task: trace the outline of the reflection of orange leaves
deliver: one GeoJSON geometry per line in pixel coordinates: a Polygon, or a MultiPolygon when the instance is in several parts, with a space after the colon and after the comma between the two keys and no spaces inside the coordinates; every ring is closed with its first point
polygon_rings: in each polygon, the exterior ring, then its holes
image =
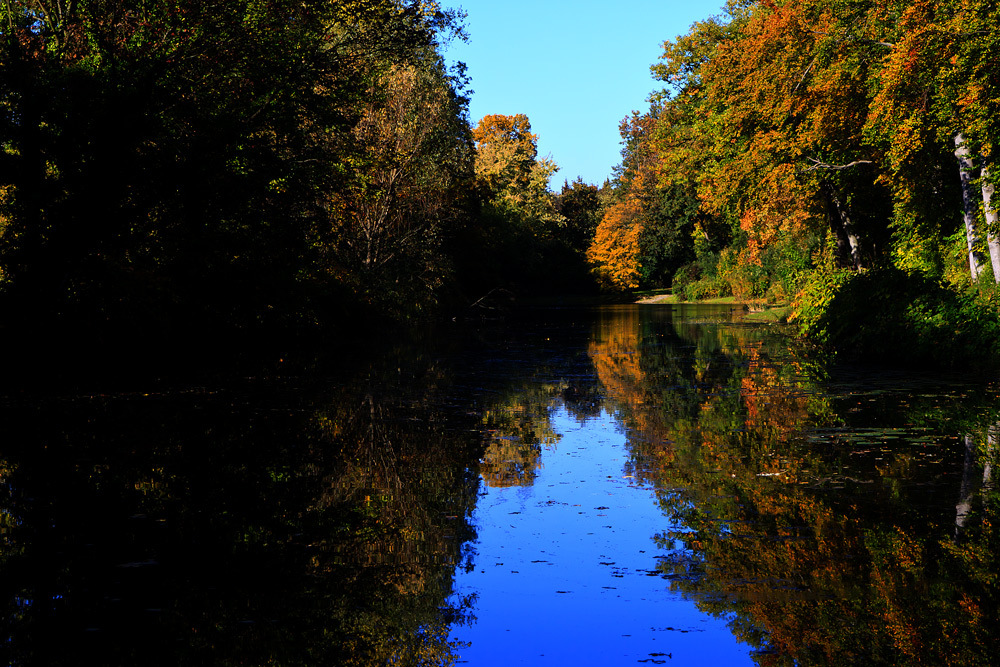
{"type": "Polygon", "coordinates": [[[925,649],[917,621],[919,613],[908,604],[908,592],[912,590],[914,578],[920,579],[925,560],[922,544],[898,526],[893,534],[887,535],[888,551],[874,553],[871,581],[882,604],[882,617],[897,649],[910,658],[919,660],[925,649]]]}
{"type": "Polygon", "coordinates": [[[601,322],[599,332],[592,338],[588,352],[609,399],[630,415],[629,426],[642,434],[650,445],[647,452],[656,459],[657,465],[668,467],[675,458],[672,433],[664,423],[660,403],[648,394],[652,389],[642,366],[642,353],[639,346],[640,326],[638,311],[632,311],[627,314],[620,314],[601,322]]]}
{"type": "Polygon", "coordinates": [[[486,487],[503,488],[513,486],[530,486],[534,481],[537,471],[541,466],[541,447],[536,444],[509,437],[495,436],[491,433],[486,445],[482,460],[480,462],[480,472],[486,487]]]}
{"type": "Polygon", "coordinates": [[[480,464],[480,473],[486,485],[492,487],[529,486],[534,483],[537,472],[542,466],[541,455],[543,447],[547,448],[555,445],[561,437],[553,429],[548,411],[553,389],[545,385],[537,387],[541,394],[523,393],[506,402],[499,403],[485,410],[482,419],[482,428],[484,436],[484,452],[480,464]]]}
{"type": "MultiPolygon", "coordinates": [[[[607,392],[627,426],[633,454],[645,456],[645,476],[655,485],[664,511],[678,515],[686,531],[670,535],[693,551],[705,574],[695,581],[676,578],[671,588],[697,595],[704,610],[735,613],[734,631],[741,640],[773,651],[774,664],[864,664],[876,646],[887,663],[940,665],[991,664],[988,660],[962,659],[984,655],[995,621],[986,610],[996,587],[995,542],[945,541],[935,545],[938,523],[930,537],[909,527],[896,527],[899,515],[873,519],[862,495],[832,493],[819,488],[845,474],[840,460],[829,461],[832,451],[798,436],[831,416],[832,406],[803,380],[805,373],[793,349],[772,347],[768,338],[750,327],[718,330],[713,338],[704,328],[675,323],[675,330],[686,342],[697,341],[697,356],[707,361],[717,351],[740,361],[721,378],[715,371],[697,375],[697,400],[672,411],[664,408],[662,389],[694,376],[694,368],[659,364],[657,354],[638,346],[651,332],[635,314],[602,324],[589,351],[607,392]],[[961,572],[957,588],[943,586],[945,569],[961,572]]],[[[899,470],[887,470],[882,476],[892,480],[907,478],[899,470]]]]}
{"type": "Polygon", "coordinates": [[[750,348],[750,372],[741,379],[741,395],[747,410],[746,425],[748,431],[772,434],[782,441],[803,427],[809,420],[808,397],[804,394],[795,390],[780,375],[777,366],[761,355],[759,346],[750,348]]]}
{"type": "Polygon", "coordinates": [[[959,605],[968,618],[974,623],[979,623],[983,617],[983,613],[981,608],[977,601],[969,597],[967,593],[963,593],[959,600],[959,605]]]}

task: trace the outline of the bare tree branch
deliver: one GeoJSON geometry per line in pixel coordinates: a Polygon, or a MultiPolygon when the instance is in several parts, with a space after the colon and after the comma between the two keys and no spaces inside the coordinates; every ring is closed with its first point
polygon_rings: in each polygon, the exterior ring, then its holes
{"type": "Polygon", "coordinates": [[[809,156],[807,159],[814,165],[803,170],[805,172],[814,171],[820,169],[838,171],[847,169],[856,166],[864,164],[873,164],[873,161],[869,160],[856,160],[850,163],[841,165],[831,165],[820,161],[810,157],[809,156]]]}
{"type": "Polygon", "coordinates": [[[798,82],[792,91],[793,95],[798,89],[804,81],[806,77],[816,63],[819,56],[816,56],[802,74],[798,82]]]}

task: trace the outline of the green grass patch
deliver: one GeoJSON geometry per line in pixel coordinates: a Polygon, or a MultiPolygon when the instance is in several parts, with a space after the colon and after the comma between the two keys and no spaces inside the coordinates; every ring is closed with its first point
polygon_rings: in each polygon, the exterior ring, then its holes
{"type": "Polygon", "coordinates": [[[770,307],[764,310],[750,312],[743,318],[746,321],[771,324],[787,322],[789,317],[794,310],[790,305],[770,307]]]}
{"type": "Polygon", "coordinates": [[[682,303],[687,304],[720,304],[737,305],[744,302],[731,296],[694,300],[681,300],[678,296],[671,294],[652,295],[643,297],[641,292],[636,294],[639,298],[636,302],[642,304],[678,304],[682,303]]]}

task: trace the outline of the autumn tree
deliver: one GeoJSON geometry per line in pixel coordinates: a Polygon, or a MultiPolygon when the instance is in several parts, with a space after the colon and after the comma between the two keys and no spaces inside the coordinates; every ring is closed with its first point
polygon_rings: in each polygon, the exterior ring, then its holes
{"type": "Polygon", "coordinates": [[[434,59],[424,63],[391,66],[370,88],[371,104],[363,112],[351,135],[360,176],[351,180],[348,187],[330,192],[327,208],[332,235],[329,255],[336,265],[347,268],[356,281],[356,290],[372,300],[400,300],[427,307],[449,275],[440,251],[441,235],[462,219],[462,192],[472,186],[473,151],[461,98],[457,97],[441,62],[434,59]]]}
{"type": "MultiPolygon", "coordinates": [[[[983,271],[986,246],[1000,262],[1000,249],[993,230],[983,226],[982,216],[993,214],[990,168],[991,142],[996,130],[989,118],[991,106],[989,91],[996,88],[995,76],[982,59],[996,39],[992,24],[996,9],[981,3],[934,3],[912,2],[903,7],[898,21],[881,23],[884,65],[877,74],[869,132],[885,147],[895,183],[897,230],[915,230],[909,236],[931,248],[945,248],[943,237],[951,235],[956,217],[935,207],[941,187],[933,178],[943,171],[950,191],[947,202],[961,202],[968,271],[974,281],[983,271]],[[932,222],[945,221],[939,232],[932,222]],[[951,163],[950,173],[942,170],[951,163]]],[[[996,264],[993,272],[1000,275],[1000,264],[996,264]]]]}
{"type": "Polygon", "coordinates": [[[589,281],[565,234],[567,220],[558,210],[557,197],[549,188],[549,181],[559,168],[551,158],[538,156],[537,135],[532,132],[529,119],[523,113],[511,116],[495,114],[483,117],[472,132],[476,147],[475,169],[480,207],[478,218],[459,240],[456,256],[469,287],[481,293],[500,288],[512,288],[532,290],[578,290],[589,281]]]}
{"type": "Polygon", "coordinates": [[[596,271],[608,285],[621,289],[644,287],[669,287],[677,271],[696,259],[696,228],[703,230],[708,221],[702,213],[691,179],[672,173],[663,152],[657,143],[658,131],[668,110],[665,104],[654,102],[647,113],[634,112],[619,125],[623,141],[622,162],[617,168],[615,180],[608,188],[604,213],[588,253],[596,271]]]}
{"type": "Polygon", "coordinates": [[[529,119],[523,114],[508,116],[495,114],[483,117],[473,131],[473,138],[476,144],[476,176],[489,201],[499,205],[511,206],[526,218],[531,220],[537,234],[543,233],[542,227],[549,227],[562,223],[561,218],[554,209],[554,203],[549,190],[549,178],[559,169],[549,157],[539,158],[537,154],[537,135],[532,133],[529,119]]]}
{"type": "Polygon", "coordinates": [[[879,216],[884,205],[861,209],[850,206],[857,193],[874,203],[886,196],[868,186],[878,177],[874,148],[867,144],[862,133],[867,114],[866,75],[873,63],[858,55],[856,45],[829,36],[837,19],[825,2],[754,4],[740,20],[738,36],[723,42],[701,69],[715,145],[710,150],[711,178],[702,181],[700,191],[711,210],[729,214],[746,240],[743,262],[764,264],[767,249],[799,246],[808,257],[809,237],[821,236],[823,227],[829,227],[842,262],[860,269],[866,262],[867,247],[881,240],[885,223],[879,216]]]}
{"type": "Polygon", "coordinates": [[[531,173],[535,166],[537,154],[537,135],[531,132],[530,121],[526,115],[518,114],[511,116],[492,114],[483,117],[473,131],[473,138],[476,143],[476,174],[481,185],[487,189],[491,197],[527,189],[531,181],[531,173]]]}
{"type": "Polygon", "coordinates": [[[702,295],[730,292],[741,298],[799,301],[808,311],[814,298],[829,299],[850,276],[890,266],[896,271],[921,273],[933,281],[944,277],[959,288],[981,272],[988,247],[1000,257],[991,167],[996,76],[984,59],[995,39],[995,9],[987,3],[781,1],[727,3],[722,16],[693,24],[689,32],[663,44],[663,57],[651,70],[666,86],[652,95],[650,112],[634,114],[623,126],[623,161],[590,255],[609,283],[620,289],[665,281],[660,266],[669,265],[664,249],[674,247],[690,260],[675,273],[674,291],[702,295]],[[964,274],[956,260],[960,235],[967,261],[964,274]],[[956,170],[956,149],[963,166],[956,170]]]}
{"type": "Polygon", "coordinates": [[[639,238],[643,231],[648,193],[656,187],[658,172],[657,157],[650,144],[649,137],[656,124],[656,111],[655,106],[650,113],[642,114],[635,112],[620,123],[619,132],[622,138],[622,162],[617,168],[608,203],[588,251],[588,258],[604,287],[620,290],[634,289],[640,287],[639,238]]]}
{"type": "Polygon", "coordinates": [[[627,198],[610,205],[598,227],[587,258],[596,266],[597,276],[608,288],[623,290],[639,288],[639,237],[642,231],[640,218],[643,212],[641,205],[635,198],[627,198]]]}

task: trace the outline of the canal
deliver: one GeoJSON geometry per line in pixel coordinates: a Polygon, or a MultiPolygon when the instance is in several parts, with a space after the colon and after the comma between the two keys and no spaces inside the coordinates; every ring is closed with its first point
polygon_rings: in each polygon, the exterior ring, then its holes
{"type": "Polygon", "coordinates": [[[790,327],[749,322],[741,309],[728,306],[617,306],[600,308],[527,310],[497,321],[456,323],[372,353],[343,349],[343,363],[259,377],[6,393],[0,401],[0,575],[6,664],[431,665],[637,664],[822,665],[992,664],[1000,603],[998,497],[993,471],[1000,418],[1000,385],[992,378],[923,369],[860,365],[831,357],[796,337],[790,327]]]}

